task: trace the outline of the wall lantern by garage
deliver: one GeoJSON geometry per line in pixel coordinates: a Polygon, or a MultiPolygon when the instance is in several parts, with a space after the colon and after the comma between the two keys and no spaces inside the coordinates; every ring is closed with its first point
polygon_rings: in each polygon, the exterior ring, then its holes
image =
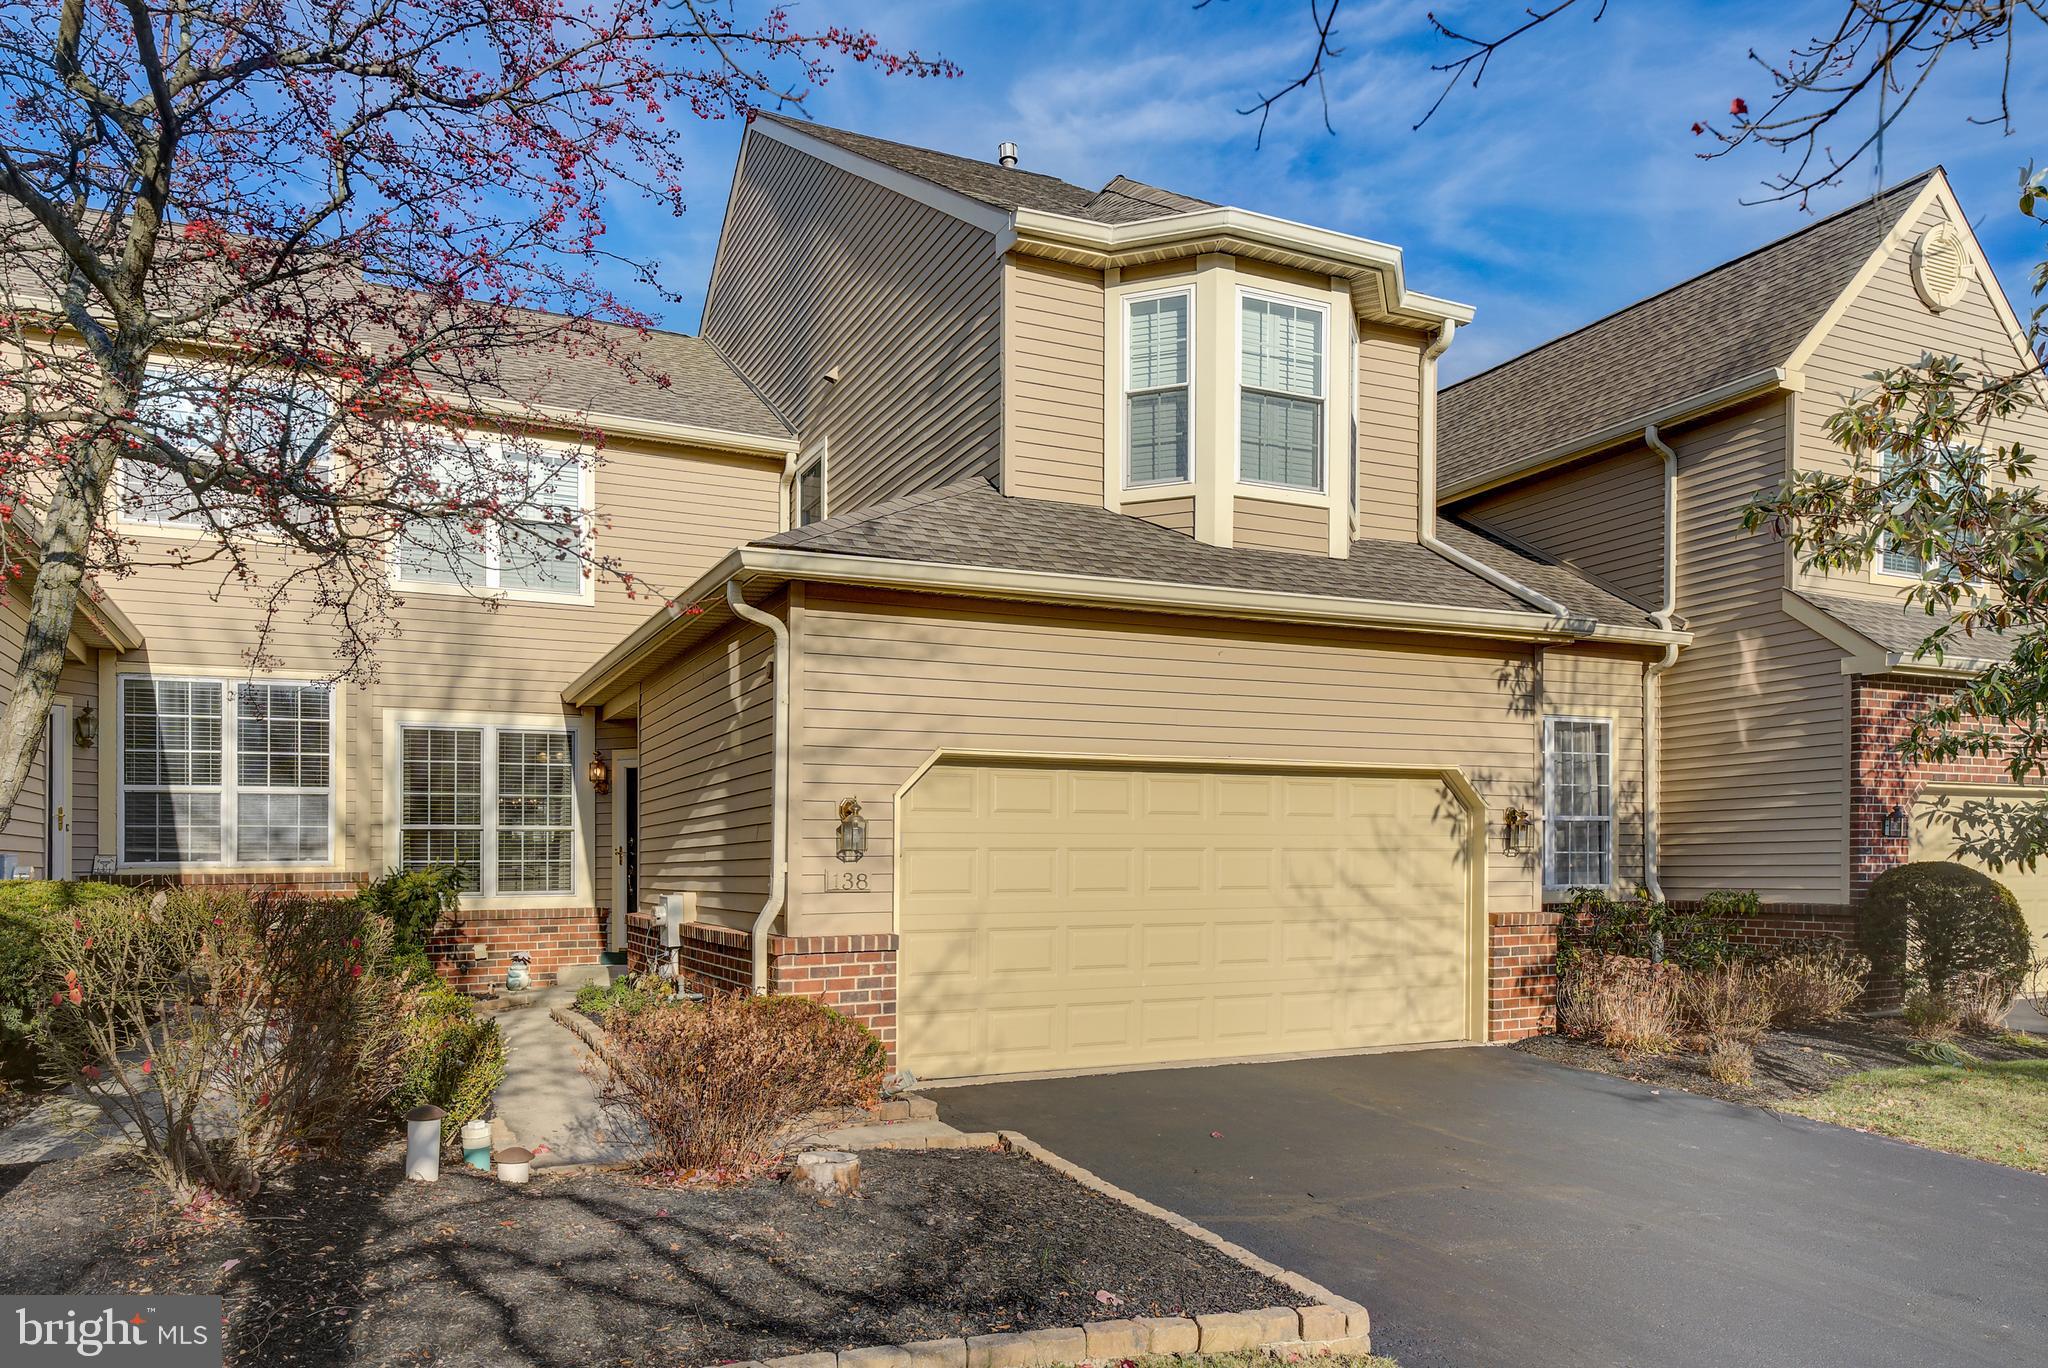
{"type": "Polygon", "coordinates": [[[1510,807],[1503,812],[1504,844],[1507,853],[1522,855],[1530,854],[1533,848],[1536,819],[1532,812],[1516,807],[1510,807]]]}
{"type": "Polygon", "coordinates": [[[1883,835],[1888,839],[1905,839],[1908,834],[1908,814],[1903,807],[1895,804],[1888,810],[1883,819],[1883,835]]]}
{"type": "Polygon", "coordinates": [[[611,785],[611,773],[609,763],[603,755],[599,754],[592,757],[587,768],[587,775],[594,792],[600,796],[608,793],[611,785]]]}
{"type": "Polygon", "coordinates": [[[73,722],[74,742],[79,749],[91,749],[95,746],[98,735],[98,719],[94,706],[89,702],[81,707],[73,722]]]}
{"type": "Polygon", "coordinates": [[[867,839],[867,825],[862,815],[858,798],[847,798],[839,804],[839,821],[836,832],[836,856],[842,862],[857,862],[865,856],[867,839]]]}

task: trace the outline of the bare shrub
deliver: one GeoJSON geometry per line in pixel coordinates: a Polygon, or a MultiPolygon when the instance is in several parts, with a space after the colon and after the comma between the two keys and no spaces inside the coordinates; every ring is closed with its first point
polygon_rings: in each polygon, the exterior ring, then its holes
{"type": "Polygon", "coordinates": [[[1715,1042],[1730,1041],[1753,1042],[1759,1039],[1772,1020],[1772,999],[1765,977],[1739,960],[1686,974],[1679,982],[1679,1006],[1684,1025],[1715,1042]]]}
{"type": "Polygon", "coordinates": [[[2006,1014],[2017,994],[2016,986],[2010,978],[2001,973],[1978,972],[1960,975],[1948,985],[1944,996],[1955,1006],[1959,1028],[1975,1034],[1987,1035],[2003,1033],[2006,1014]]]}
{"type": "Polygon", "coordinates": [[[386,952],[388,929],[349,900],[296,897],[250,898],[182,891],[82,907],[51,941],[50,956],[61,983],[39,1025],[45,1056],[56,1079],[84,1087],[129,1125],[170,1198],[187,1202],[205,1188],[234,1199],[254,1195],[265,1178],[309,1150],[337,1141],[396,1085],[404,1046],[400,988],[390,979],[365,970],[386,952]]]}
{"type": "Polygon", "coordinates": [[[741,1178],[779,1157],[779,1130],[801,1115],[825,1107],[876,1103],[887,1058],[878,1040],[863,1027],[809,998],[718,994],[699,1004],[663,1004],[635,1012],[612,1010],[604,1020],[610,1043],[602,1099],[642,1122],[653,1141],[650,1163],[681,1178],[741,1178]]]}
{"type": "Polygon", "coordinates": [[[1923,988],[1917,988],[1908,994],[1903,1005],[1902,1016],[1909,1033],[1924,1039],[1941,1039],[1954,1035],[1961,1024],[1961,1015],[1956,1003],[1946,992],[1923,988]]]}
{"type": "Polygon", "coordinates": [[[1772,1004],[1774,1024],[1785,1026],[1807,1025],[1841,1019],[1867,986],[1871,969],[1870,959],[1837,937],[1817,937],[1782,949],[1757,970],[1766,985],[1772,1004]]]}
{"type": "Polygon", "coordinates": [[[1636,957],[1610,954],[1573,956],[1561,967],[1558,1001],[1558,1020],[1560,1032],[1597,1040],[1624,1054],[1657,1053],[1673,1048],[1673,1026],[1682,971],[1671,965],[1658,965],[1636,957]]]}
{"type": "Polygon", "coordinates": [[[1712,1040],[1706,1055],[1706,1071],[1713,1080],[1728,1086],[1747,1086],[1753,1081],[1755,1056],[1753,1044],[1744,1040],[1723,1037],[1712,1040]]]}

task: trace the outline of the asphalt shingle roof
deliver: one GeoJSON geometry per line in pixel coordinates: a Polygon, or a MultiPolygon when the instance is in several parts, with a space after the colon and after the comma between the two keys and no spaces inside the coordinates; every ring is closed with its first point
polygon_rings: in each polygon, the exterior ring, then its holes
{"type": "Polygon", "coordinates": [[[616,416],[690,425],[757,436],[788,437],[790,429],[730,363],[702,337],[659,330],[640,335],[635,330],[607,325],[615,337],[619,360],[596,354],[588,342],[554,345],[545,342],[505,353],[499,360],[506,389],[521,398],[541,398],[553,406],[586,412],[595,418],[616,416]]]}
{"type": "Polygon", "coordinates": [[[1648,412],[1783,364],[1936,171],[1930,170],[1787,236],[1442,390],[1438,407],[1439,483],[1445,491],[1487,477],[1648,412]]]}
{"type": "MultiPolygon", "coordinates": [[[[1097,506],[1003,496],[985,481],[973,480],[872,505],[860,511],[759,540],[754,545],[862,557],[1106,577],[1141,581],[1519,612],[1535,612],[1529,604],[1415,542],[1357,540],[1348,559],[1208,545],[1180,533],[1097,506]]],[[[1451,523],[1443,540],[1606,625],[1648,626],[1645,612],[1564,568],[1526,555],[1451,523]]]]}
{"type": "Polygon", "coordinates": [[[1214,207],[1211,203],[1120,176],[1093,191],[1049,175],[899,143],[765,111],[758,115],[843,149],[1005,211],[1026,208],[1109,223],[1135,222],[1214,207]]]}
{"type": "MultiPolygon", "coordinates": [[[[1897,601],[1801,590],[1799,596],[1886,650],[1913,660],[1927,637],[1945,621],[1901,599],[1897,601]]],[[[1925,664],[1970,660],[2001,662],[2011,657],[2012,639],[2001,633],[1985,631],[1967,635],[1957,632],[1945,639],[1940,660],[1931,655],[1920,659],[1925,664]]]]}

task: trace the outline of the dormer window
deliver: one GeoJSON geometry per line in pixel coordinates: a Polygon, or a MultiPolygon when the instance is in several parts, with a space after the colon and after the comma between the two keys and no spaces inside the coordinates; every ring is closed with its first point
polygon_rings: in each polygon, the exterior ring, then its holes
{"type": "Polygon", "coordinates": [[[1126,487],[1187,482],[1191,477],[1190,404],[1189,395],[1191,294],[1185,290],[1126,299],[1125,310],[1125,426],[1126,448],[1124,479],[1126,487]]]}
{"type": "Polygon", "coordinates": [[[1247,292],[1240,294],[1239,477],[1240,481],[1315,492],[1324,488],[1325,311],[1314,305],[1247,292]]]}

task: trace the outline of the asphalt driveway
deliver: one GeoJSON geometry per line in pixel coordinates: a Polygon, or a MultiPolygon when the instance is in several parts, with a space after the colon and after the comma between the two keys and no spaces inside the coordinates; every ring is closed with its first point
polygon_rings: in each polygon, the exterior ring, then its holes
{"type": "Polygon", "coordinates": [[[1098,1174],[1365,1304],[1373,1314],[1375,1347],[1410,1368],[1700,1368],[1704,1365],[1784,1365],[1788,1368],[1955,1368],[2040,1362],[2048,1341],[2048,1178],[1793,1118],[1572,1069],[1506,1049],[1461,1049],[995,1084],[937,1091],[942,1118],[965,1129],[1017,1129],[1098,1174]]]}

